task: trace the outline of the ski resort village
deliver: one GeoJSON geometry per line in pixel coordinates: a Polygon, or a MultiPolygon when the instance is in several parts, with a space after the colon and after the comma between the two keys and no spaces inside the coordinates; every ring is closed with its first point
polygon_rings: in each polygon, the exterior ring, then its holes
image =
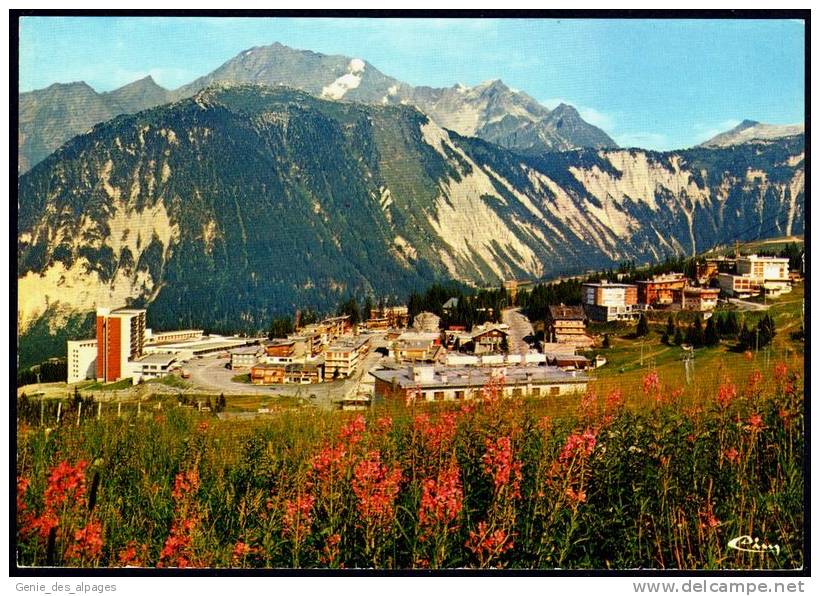
{"type": "Polygon", "coordinates": [[[95,321],[96,337],[71,339],[66,343],[66,384],[37,382],[19,389],[34,396],[44,388],[64,397],[70,391],[94,394],[100,401],[150,395],[152,391],[172,393],[191,408],[217,409],[216,403],[242,403],[244,413],[264,414],[275,398],[289,398],[292,403],[342,409],[361,409],[383,401],[416,402],[478,399],[489,382],[500,385],[504,396],[543,398],[584,394],[593,379],[626,373],[631,365],[623,359],[634,355],[634,368],[641,370],[656,366],[653,346],[663,346],[664,356],[687,372],[700,347],[714,347],[723,341],[729,349],[759,351],[772,341],[767,311],[777,301],[802,307],[802,299],[788,300],[796,283],[802,288],[802,255],[793,243],[787,256],[747,254],[674,261],[646,269],[623,266],[617,271],[549,283],[506,281],[501,288],[483,290],[436,286],[400,305],[375,304],[369,297],[361,306],[351,297],[333,316],[321,317],[311,310],[274,320],[268,333],[262,336],[218,335],[198,329],[154,331],[145,309],[97,307],[95,321]],[[659,338],[650,340],[651,329],[659,338]]]}

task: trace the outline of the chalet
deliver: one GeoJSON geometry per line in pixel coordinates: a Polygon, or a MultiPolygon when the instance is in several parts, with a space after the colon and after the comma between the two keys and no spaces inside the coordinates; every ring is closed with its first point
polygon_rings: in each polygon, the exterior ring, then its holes
{"type": "Polygon", "coordinates": [[[579,347],[591,347],[594,343],[593,339],[587,334],[585,326],[587,318],[582,306],[566,306],[562,304],[549,306],[547,316],[547,336],[550,342],[569,344],[579,347]]]}
{"type": "Polygon", "coordinates": [[[505,339],[509,337],[508,327],[504,325],[489,324],[475,327],[471,334],[471,339],[474,347],[472,351],[476,354],[482,354],[496,352],[500,352],[505,339]]]}
{"type": "Polygon", "coordinates": [[[417,366],[395,369],[378,370],[369,372],[375,379],[375,396],[386,400],[453,401],[481,398],[483,389],[492,381],[501,384],[502,396],[511,398],[529,396],[555,396],[586,391],[588,379],[585,375],[574,372],[561,371],[553,367],[527,366],[512,366],[496,369],[483,367],[443,366],[417,366]]]}
{"type": "Polygon", "coordinates": [[[459,300],[457,297],[450,297],[442,306],[442,310],[445,312],[451,312],[455,310],[458,306],[459,300]]]}

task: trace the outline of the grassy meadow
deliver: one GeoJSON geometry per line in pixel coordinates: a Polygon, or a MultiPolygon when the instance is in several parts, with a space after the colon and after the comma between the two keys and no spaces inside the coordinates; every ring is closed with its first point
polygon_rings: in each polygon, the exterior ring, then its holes
{"type": "Polygon", "coordinates": [[[284,407],[252,420],[224,420],[189,409],[167,406],[78,418],[67,410],[60,424],[40,425],[35,407],[18,420],[17,512],[18,562],[26,566],[337,568],[715,569],[798,568],[803,565],[803,405],[802,367],[777,360],[768,368],[725,369],[727,374],[682,387],[679,375],[645,370],[638,385],[612,389],[594,385],[586,395],[560,401],[498,399],[498,387],[486,386],[483,399],[445,406],[386,404],[363,415],[284,407]],[[729,540],[746,534],[779,546],[779,552],[749,553],[729,549],[729,540]]]}

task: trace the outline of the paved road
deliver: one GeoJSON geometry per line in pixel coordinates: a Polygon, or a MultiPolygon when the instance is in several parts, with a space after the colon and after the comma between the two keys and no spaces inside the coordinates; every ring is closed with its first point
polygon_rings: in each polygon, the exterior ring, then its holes
{"type": "Polygon", "coordinates": [[[373,334],[371,341],[371,348],[352,378],[332,382],[306,385],[293,384],[266,386],[231,381],[233,377],[243,373],[226,368],[230,359],[211,356],[191,360],[182,367],[191,372],[190,382],[196,387],[190,391],[200,389],[232,395],[263,395],[268,394],[285,395],[306,398],[310,403],[323,408],[334,408],[337,400],[353,397],[360,393],[372,393],[373,379],[367,374],[369,370],[377,365],[383,356],[374,349],[387,346],[383,334],[373,334]]]}
{"type": "Polygon", "coordinates": [[[502,322],[509,326],[509,346],[511,354],[525,354],[529,352],[529,346],[523,337],[533,334],[533,328],[531,323],[527,317],[521,313],[519,308],[512,308],[502,311],[502,322]]]}
{"type": "Polygon", "coordinates": [[[769,309],[771,305],[747,301],[734,298],[730,298],[727,300],[731,303],[736,305],[740,310],[751,311],[764,311],[769,309]]]}

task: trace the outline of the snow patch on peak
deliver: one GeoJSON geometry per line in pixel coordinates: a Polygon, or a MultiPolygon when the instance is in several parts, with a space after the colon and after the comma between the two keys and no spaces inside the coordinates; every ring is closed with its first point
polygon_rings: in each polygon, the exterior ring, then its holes
{"type": "Polygon", "coordinates": [[[343,98],[346,93],[351,90],[356,88],[360,85],[365,67],[364,61],[355,57],[349,62],[346,73],[328,85],[323,88],[321,96],[325,98],[337,100],[343,98]]]}

